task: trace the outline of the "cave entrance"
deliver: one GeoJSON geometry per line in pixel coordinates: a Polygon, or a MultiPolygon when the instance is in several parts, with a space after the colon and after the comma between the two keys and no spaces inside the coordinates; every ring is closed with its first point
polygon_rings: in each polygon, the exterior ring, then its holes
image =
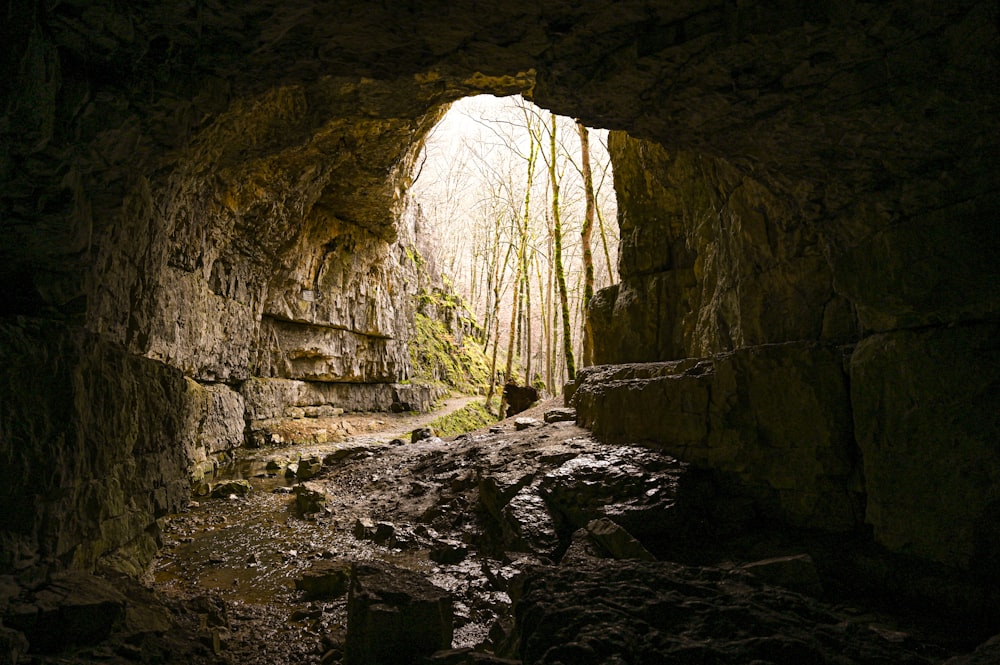
{"type": "Polygon", "coordinates": [[[493,367],[493,374],[557,394],[576,366],[590,363],[584,331],[588,260],[593,292],[617,282],[617,209],[607,130],[588,128],[567,117],[554,115],[520,96],[502,97],[481,94],[455,102],[428,136],[416,164],[411,191],[416,208],[415,223],[420,250],[441,271],[444,282],[465,299],[481,328],[477,333],[493,367]],[[588,214],[588,178],[592,195],[588,214]]]}

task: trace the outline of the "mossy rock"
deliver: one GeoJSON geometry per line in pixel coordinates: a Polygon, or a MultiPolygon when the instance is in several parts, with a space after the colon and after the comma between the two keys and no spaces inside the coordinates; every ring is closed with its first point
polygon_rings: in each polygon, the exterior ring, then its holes
{"type": "Polygon", "coordinates": [[[496,417],[488,411],[484,400],[473,402],[450,414],[439,418],[432,422],[430,426],[438,436],[453,436],[478,429],[496,422],[496,417]]]}

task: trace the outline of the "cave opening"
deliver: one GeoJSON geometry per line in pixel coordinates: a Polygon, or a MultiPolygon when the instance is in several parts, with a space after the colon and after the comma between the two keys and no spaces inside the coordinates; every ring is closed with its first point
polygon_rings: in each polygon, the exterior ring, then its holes
{"type": "MultiPolygon", "coordinates": [[[[997,538],[1000,290],[997,179],[997,7],[991,0],[932,3],[672,3],[659,1],[483,3],[219,2],[10,4],[12,39],[0,118],[0,275],[0,458],[11,471],[0,489],[0,660],[48,662],[63,647],[79,660],[364,663],[345,631],[349,600],[405,579],[428,603],[422,617],[444,617],[442,587],[454,600],[451,627],[420,621],[445,646],[482,646],[494,654],[440,653],[437,662],[560,662],[713,660],[907,662],[997,662],[997,639],[971,650],[998,630],[997,538]],[[416,239],[417,208],[405,209],[422,142],[448,102],[479,93],[509,95],[521,90],[551,111],[617,130],[611,134],[620,249],[616,282],[597,292],[588,311],[594,364],[582,362],[570,407],[534,413],[449,441],[377,440],[383,412],[405,420],[438,400],[446,377],[495,378],[488,360],[457,368],[463,341],[486,335],[430,277],[416,239]],[[410,339],[432,338],[425,375],[417,375],[410,339]],[[254,451],[234,482],[214,474],[244,449],[254,451]],[[156,594],[138,584],[153,560],[156,594]]],[[[528,339],[523,380],[532,381],[541,360],[512,301],[494,297],[491,351],[528,339]]],[[[548,282],[527,279],[535,312],[548,282]]],[[[399,646],[379,631],[367,646],[399,646]]]]}
{"type": "Polygon", "coordinates": [[[592,355],[584,348],[585,310],[594,293],[617,282],[618,232],[614,177],[608,146],[608,132],[544,111],[519,95],[504,97],[478,95],[455,101],[423,141],[421,154],[417,157],[410,192],[416,210],[417,242],[431,269],[442,274],[451,288],[468,303],[481,331],[478,337],[488,354],[493,345],[493,363],[507,381],[536,386],[551,395],[558,395],[567,377],[567,365],[580,365],[592,355]],[[560,276],[563,283],[569,324],[562,328],[560,276]],[[559,341],[564,331],[570,331],[570,344],[559,341]]]}

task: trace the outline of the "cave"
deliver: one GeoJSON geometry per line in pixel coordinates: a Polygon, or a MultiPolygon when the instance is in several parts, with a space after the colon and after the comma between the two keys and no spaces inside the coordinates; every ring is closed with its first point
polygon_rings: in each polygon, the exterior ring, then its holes
{"type": "MultiPolygon", "coordinates": [[[[413,333],[407,192],[422,140],[454,100],[478,94],[523,95],[543,108],[610,131],[620,234],[619,283],[598,293],[588,312],[594,360],[565,391],[579,423],[603,441],[641,444],[695,465],[777,524],[823,534],[858,552],[856,574],[879,593],[936,608],[970,627],[969,652],[1000,628],[1000,237],[997,2],[611,1],[333,3],[183,0],[140,5],[100,0],[8,4],[0,146],[0,456],[9,475],[0,487],[0,610],[56,573],[110,571],[138,579],[159,550],[161,519],[182,509],[218,454],[253,443],[252,421],[310,404],[372,410],[425,409],[437,396],[409,382],[408,340],[413,333]]],[[[0,648],[26,659],[23,641],[7,621],[0,628],[0,648]]],[[[999,658],[995,641],[975,661],[999,658]]]]}

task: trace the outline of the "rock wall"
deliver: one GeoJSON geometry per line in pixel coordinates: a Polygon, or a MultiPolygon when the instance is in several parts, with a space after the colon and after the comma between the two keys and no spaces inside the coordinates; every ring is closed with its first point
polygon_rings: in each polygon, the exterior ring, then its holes
{"type": "Polygon", "coordinates": [[[187,428],[189,388],[180,370],[126,353],[120,346],[74,328],[47,322],[17,319],[0,323],[0,384],[4,393],[0,406],[0,457],[8,475],[0,488],[2,557],[0,567],[9,572],[40,564],[93,568],[97,563],[137,574],[142,562],[151,557],[159,544],[156,518],[180,508],[191,495],[188,481],[180,472],[186,465],[187,428]]]}
{"type": "Polygon", "coordinates": [[[996,565],[1000,534],[997,518],[1000,501],[1000,356],[1000,326],[996,323],[974,323],[946,328],[934,327],[877,334],[864,339],[851,357],[850,366],[855,428],[863,459],[868,498],[866,520],[874,527],[876,538],[890,549],[982,572],[985,579],[996,581],[996,565]]]}
{"type": "Polygon", "coordinates": [[[702,359],[582,368],[573,399],[581,422],[602,438],[614,441],[643,441],[691,463],[734,477],[756,504],[760,516],[801,527],[848,533],[859,525],[863,514],[863,486],[848,397],[848,380],[841,353],[815,341],[755,346],[702,359]]]}
{"type": "Polygon", "coordinates": [[[595,364],[695,357],[754,345],[806,339],[849,340],[857,337],[858,323],[849,300],[836,294],[818,219],[787,193],[787,184],[766,179],[766,173],[750,174],[722,159],[672,151],[651,142],[633,139],[622,133],[612,133],[609,147],[615,168],[615,186],[618,193],[621,242],[619,266],[621,282],[598,294],[589,314],[595,334],[595,364]]]}
{"type": "MultiPolygon", "coordinates": [[[[656,142],[613,133],[611,143],[619,205],[621,283],[596,295],[589,312],[597,363],[611,364],[698,359],[706,373],[692,378],[685,362],[648,369],[603,367],[583,372],[576,397],[582,420],[613,438],[646,438],[687,460],[738,475],[764,504],[781,483],[774,467],[825,495],[820,503],[840,504],[846,494],[867,498],[864,521],[873,527],[876,541],[890,550],[963,569],[986,570],[995,559],[995,518],[1000,466],[988,443],[996,439],[997,415],[988,391],[1000,378],[993,348],[998,313],[1000,237],[989,228],[1000,210],[995,168],[989,165],[989,122],[971,120],[964,100],[993,101],[967,75],[992,57],[973,65],[965,55],[970,42],[995,55],[996,36],[977,7],[967,13],[914,15],[914,41],[906,45],[894,40],[909,28],[893,19],[858,32],[829,61],[815,53],[795,66],[797,45],[758,44],[759,54],[772,49],[767,72],[748,63],[748,105],[788,113],[780,98],[830,75],[821,97],[860,81],[856,125],[843,124],[844,98],[821,114],[808,103],[795,105],[795,120],[818,142],[808,158],[792,169],[771,167],[790,147],[761,132],[762,124],[747,124],[748,137],[732,138],[740,148],[691,151],[679,127],[676,140],[656,142]],[[831,363],[799,357],[799,342],[827,344],[830,354],[845,353],[848,390],[829,391],[809,409],[798,403],[826,373],[831,363]],[[827,410],[851,416],[836,458],[856,461],[819,481],[812,467],[830,460],[822,449],[827,410]],[[750,401],[719,381],[719,370],[752,356],[740,385],[773,385],[750,401]],[[780,413],[788,426],[804,414],[811,426],[773,439],[762,424],[768,412],[780,413]],[[889,36],[878,72],[861,65],[862,40],[889,36]],[[835,147],[824,141],[832,131],[839,137],[835,147]],[[802,367],[797,378],[788,377],[788,367],[802,367]],[[811,450],[799,459],[786,450],[811,450]]],[[[715,105],[675,104],[678,113],[733,113],[733,124],[746,120],[745,110],[716,98],[715,105]]],[[[686,69],[708,78],[719,61],[697,57],[686,69]]],[[[803,523],[786,498],[777,501],[786,520],[803,523]]],[[[708,103],[712,95],[699,87],[697,98],[708,103]]]]}

